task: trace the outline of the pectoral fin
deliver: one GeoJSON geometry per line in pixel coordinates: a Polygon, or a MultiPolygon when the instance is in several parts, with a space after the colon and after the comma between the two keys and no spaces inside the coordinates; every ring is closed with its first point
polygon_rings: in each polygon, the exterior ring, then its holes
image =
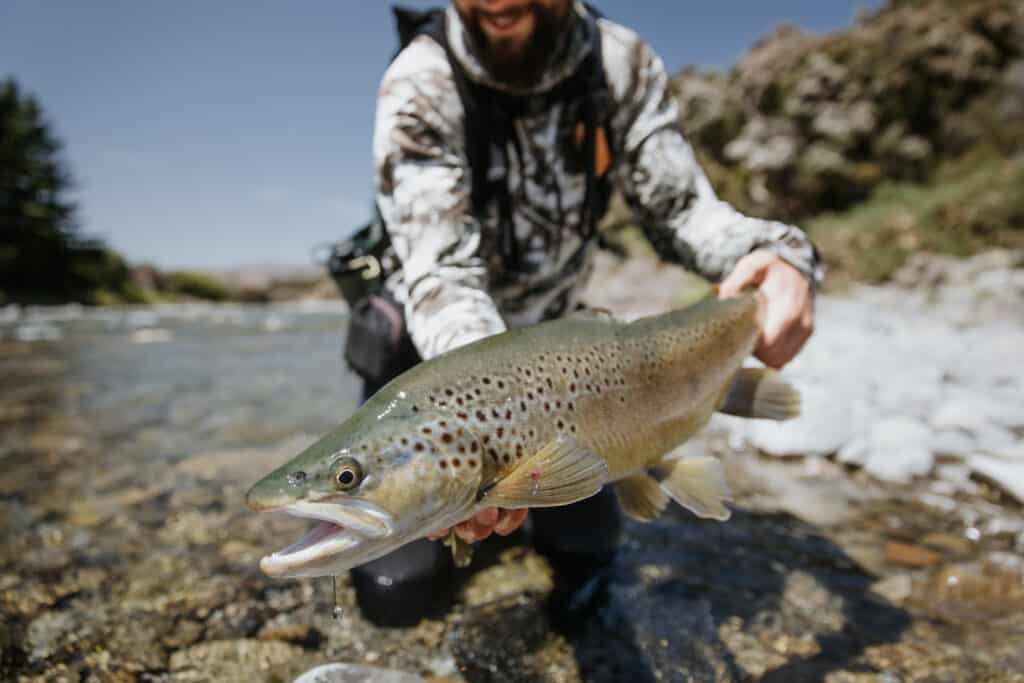
{"type": "Polygon", "coordinates": [[[731,499],[721,462],[715,458],[708,456],[698,456],[662,461],[651,470],[652,475],[659,483],[662,490],[676,502],[700,517],[726,521],[732,514],[723,501],[731,499]]]}
{"type": "Polygon", "coordinates": [[[800,396],[798,391],[781,377],[778,372],[767,368],[741,368],[737,374],[733,384],[718,411],[741,417],[785,420],[798,416],[800,412],[800,396]]]}
{"type": "Polygon", "coordinates": [[[456,534],[454,528],[449,530],[448,534],[444,539],[443,543],[451,549],[453,560],[456,567],[463,568],[467,566],[471,563],[473,555],[473,546],[462,539],[456,534]]]}
{"type": "Polygon", "coordinates": [[[608,472],[606,463],[598,454],[581,446],[573,437],[563,436],[549,443],[536,453],[523,461],[510,473],[485,494],[484,498],[489,505],[508,508],[547,507],[564,505],[584,499],[598,492],[607,480],[608,472]]]}
{"type": "Polygon", "coordinates": [[[615,484],[615,490],[621,507],[624,513],[635,520],[644,522],[651,521],[657,518],[668,504],[669,496],[664,492],[655,479],[644,473],[640,473],[621,480],[615,484]]]}

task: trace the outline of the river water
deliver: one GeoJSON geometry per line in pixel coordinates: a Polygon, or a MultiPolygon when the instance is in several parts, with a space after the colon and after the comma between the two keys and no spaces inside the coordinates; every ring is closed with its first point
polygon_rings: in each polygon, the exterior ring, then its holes
{"type": "Polygon", "coordinates": [[[521,538],[485,549],[464,576],[458,603],[448,615],[410,629],[379,629],[361,619],[346,579],[341,582],[342,617],[331,619],[331,587],[327,581],[271,581],[258,572],[258,557],[301,534],[303,521],[248,513],[241,501],[247,486],[334,426],[356,407],[357,383],[340,358],[345,311],[338,303],[256,306],[178,305],[136,309],[0,308],[0,680],[288,680],[310,667],[334,661],[396,669],[439,680],[504,681],[552,680],[833,681],[1024,681],[1024,528],[1020,507],[986,487],[939,497],[926,482],[890,487],[833,461],[765,459],[712,433],[699,446],[725,457],[737,491],[737,510],[728,524],[700,522],[677,510],[650,525],[628,524],[624,547],[609,577],[608,598],[597,612],[568,627],[546,617],[542,605],[553,581],[547,564],[521,538]],[[978,519],[1000,521],[981,534],[978,519]]]}

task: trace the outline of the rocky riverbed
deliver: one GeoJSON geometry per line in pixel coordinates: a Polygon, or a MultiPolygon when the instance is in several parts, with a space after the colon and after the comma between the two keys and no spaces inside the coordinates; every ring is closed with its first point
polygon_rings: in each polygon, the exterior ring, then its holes
{"type": "MultiPolygon", "coordinates": [[[[323,680],[576,681],[809,681],[894,683],[898,681],[1024,681],[1024,511],[1020,502],[1024,401],[1024,274],[1010,253],[961,264],[916,263],[904,278],[934,286],[857,289],[820,298],[816,337],[787,373],[805,390],[806,418],[779,429],[718,418],[687,448],[723,457],[735,490],[734,516],[727,524],[700,521],[677,509],[651,525],[631,524],[595,613],[570,622],[549,617],[543,604],[553,585],[549,566],[529,548],[527,530],[502,545],[486,544],[464,575],[458,603],[447,616],[407,629],[378,629],[360,617],[347,579],[340,584],[341,616],[334,619],[329,581],[272,581],[258,572],[257,558],[307,526],[300,520],[250,514],[241,501],[247,485],[323,433],[355,407],[356,385],[339,360],[344,309],[335,304],[256,306],[177,306],[146,309],[4,309],[0,315],[0,620],[0,680],[288,681],[318,665],[344,663],[323,680]]],[[[625,315],[678,303],[683,275],[641,267],[606,263],[599,282],[617,281],[593,299],[625,315]]]]}

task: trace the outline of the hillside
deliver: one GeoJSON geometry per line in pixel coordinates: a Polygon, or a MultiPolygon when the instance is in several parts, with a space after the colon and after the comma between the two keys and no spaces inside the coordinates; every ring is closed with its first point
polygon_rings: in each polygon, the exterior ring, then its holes
{"type": "Polygon", "coordinates": [[[992,247],[1024,246],[1024,202],[1018,190],[1024,181],[1024,5],[1016,0],[892,0],[877,11],[861,16],[850,30],[818,37],[786,25],[757,43],[728,73],[685,69],[674,78],[673,87],[681,106],[681,123],[720,195],[748,213],[799,222],[814,235],[838,279],[886,280],[911,251],[923,249],[962,256],[992,247]]]}

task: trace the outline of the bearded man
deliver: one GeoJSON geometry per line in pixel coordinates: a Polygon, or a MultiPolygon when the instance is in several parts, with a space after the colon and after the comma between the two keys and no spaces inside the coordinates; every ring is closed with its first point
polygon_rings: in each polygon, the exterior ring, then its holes
{"type": "MultiPolygon", "coordinates": [[[[813,293],[823,277],[817,252],[802,231],[788,224],[746,217],[718,199],[679,128],[679,114],[662,61],[636,33],[571,0],[455,0],[446,8],[400,25],[404,46],[386,71],[380,88],[373,145],[379,208],[398,267],[386,277],[385,290],[403,320],[412,353],[389,374],[480,338],[574,312],[597,251],[595,231],[612,187],[619,190],[662,259],[683,265],[720,284],[721,297],[751,286],[759,288],[767,302],[756,355],[769,366],[780,367],[794,357],[813,330],[813,293]]],[[[550,561],[556,573],[555,606],[575,610],[600,594],[602,572],[614,558],[621,526],[617,503],[609,489],[570,507],[533,510],[531,541],[550,561]]],[[[352,571],[358,600],[365,615],[380,624],[413,624],[432,610],[444,609],[453,597],[454,574],[449,554],[441,544],[424,539],[352,571]]],[[[491,509],[456,527],[455,533],[468,542],[512,533],[523,523],[527,511],[491,509]]],[[[366,377],[367,396],[392,377],[366,377]]]]}

